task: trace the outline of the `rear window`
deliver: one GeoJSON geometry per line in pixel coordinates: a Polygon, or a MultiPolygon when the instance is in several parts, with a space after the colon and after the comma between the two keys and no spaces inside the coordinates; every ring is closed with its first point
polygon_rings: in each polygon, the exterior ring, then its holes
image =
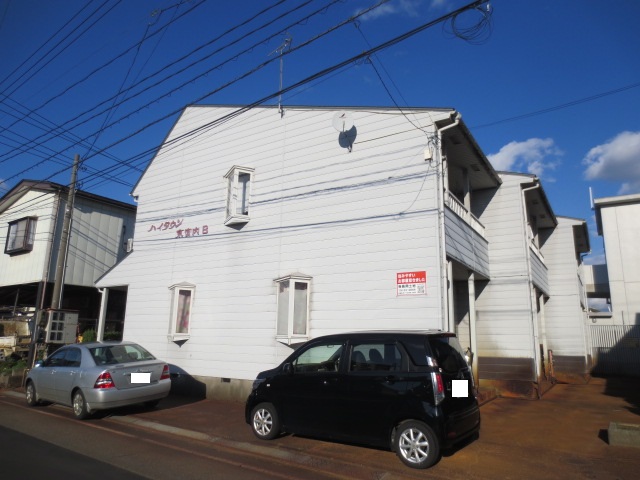
{"type": "Polygon", "coordinates": [[[129,345],[105,345],[88,349],[97,366],[113,364],[129,363],[150,360],[155,360],[154,356],[141,346],[134,344],[129,345]]]}
{"type": "Polygon", "coordinates": [[[428,341],[434,356],[438,364],[443,370],[446,373],[457,373],[460,369],[467,368],[468,366],[465,360],[459,343],[456,337],[442,336],[435,336],[433,337],[429,337],[428,341]]]}

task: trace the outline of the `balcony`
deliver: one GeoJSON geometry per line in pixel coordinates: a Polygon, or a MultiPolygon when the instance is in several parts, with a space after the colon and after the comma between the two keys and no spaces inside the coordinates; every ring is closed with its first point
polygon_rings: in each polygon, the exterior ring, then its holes
{"type": "Polygon", "coordinates": [[[449,192],[447,191],[445,199],[446,206],[450,208],[453,212],[461,218],[480,235],[483,237],[485,236],[485,226],[469,211],[466,208],[457,198],[449,192]]]}

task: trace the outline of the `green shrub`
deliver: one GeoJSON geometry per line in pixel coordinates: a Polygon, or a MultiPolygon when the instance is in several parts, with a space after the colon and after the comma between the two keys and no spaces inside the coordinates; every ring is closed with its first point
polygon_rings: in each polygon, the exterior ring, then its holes
{"type": "Polygon", "coordinates": [[[17,359],[12,357],[8,357],[4,362],[0,362],[0,373],[10,372],[14,369],[22,369],[27,367],[27,361],[21,358],[17,359]]]}
{"type": "Polygon", "coordinates": [[[95,330],[91,329],[86,329],[82,334],[82,343],[95,342],[97,338],[97,336],[95,330]]]}
{"type": "Polygon", "coordinates": [[[122,339],[122,332],[119,332],[113,331],[111,332],[105,332],[103,336],[103,340],[108,341],[121,341],[122,339]]]}

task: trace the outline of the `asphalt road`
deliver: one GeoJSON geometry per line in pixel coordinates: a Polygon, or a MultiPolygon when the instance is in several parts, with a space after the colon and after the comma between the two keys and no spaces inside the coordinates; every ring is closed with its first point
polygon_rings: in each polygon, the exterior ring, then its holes
{"type": "Polygon", "coordinates": [[[2,477],[7,479],[48,478],[63,478],[67,480],[84,480],[88,478],[99,478],[105,480],[140,480],[146,478],[126,471],[104,462],[97,461],[89,456],[79,454],[59,446],[7,428],[0,427],[0,442],[2,453],[1,467],[2,477]]]}
{"type": "MultiPolygon", "coordinates": [[[[73,419],[71,410],[56,406],[29,408],[21,404],[24,399],[0,398],[0,479],[56,478],[75,479],[98,478],[102,480],[135,480],[144,478],[156,480],[195,479],[225,479],[244,480],[271,479],[286,480],[309,478],[310,470],[285,465],[276,461],[265,461],[263,456],[216,447],[206,443],[156,431],[138,428],[101,418],[85,421],[73,419]]],[[[319,472],[313,478],[336,478],[332,475],[319,472]]]]}
{"type": "MultiPolygon", "coordinates": [[[[188,400],[170,397],[154,410],[133,407],[99,415],[87,421],[80,422],[74,419],[70,409],[56,406],[26,408],[23,394],[16,391],[0,391],[0,425],[66,450],[148,478],[272,479],[364,479],[368,480],[437,479],[491,480],[496,479],[582,479],[611,480],[640,478],[640,448],[611,446],[607,441],[607,428],[611,422],[640,424],[640,382],[636,379],[594,379],[588,385],[557,385],[538,401],[497,398],[481,407],[482,425],[479,439],[445,453],[441,461],[427,471],[417,471],[404,467],[392,452],[290,435],[267,442],[256,439],[244,421],[242,404],[208,400],[188,400]]],[[[26,454],[22,458],[28,466],[34,458],[26,454]]],[[[3,479],[6,471],[0,470],[3,479]]]]}

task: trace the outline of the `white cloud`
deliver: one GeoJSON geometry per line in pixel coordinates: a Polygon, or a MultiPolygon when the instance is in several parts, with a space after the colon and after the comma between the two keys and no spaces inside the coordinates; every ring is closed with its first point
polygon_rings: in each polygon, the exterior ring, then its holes
{"type": "Polygon", "coordinates": [[[589,151],[583,160],[583,164],[587,166],[584,175],[587,180],[603,180],[617,182],[623,182],[618,194],[640,193],[640,132],[625,131],[619,134],[607,143],[596,146],[589,151]]]}
{"type": "MultiPolygon", "coordinates": [[[[364,21],[372,20],[392,15],[404,14],[413,17],[419,16],[419,7],[425,3],[421,0],[392,0],[380,6],[360,18],[364,21]]],[[[444,0],[434,0],[432,5],[438,5],[442,4],[444,0]]]]}
{"type": "MultiPolygon", "coordinates": [[[[547,175],[549,170],[553,170],[559,165],[559,157],[564,153],[555,146],[553,139],[548,138],[544,139],[536,138],[532,138],[522,142],[511,142],[500,149],[498,153],[486,155],[496,170],[503,171],[515,171],[531,173],[541,178],[547,175]]],[[[546,177],[545,180],[552,181],[555,179],[546,177]]]]}

